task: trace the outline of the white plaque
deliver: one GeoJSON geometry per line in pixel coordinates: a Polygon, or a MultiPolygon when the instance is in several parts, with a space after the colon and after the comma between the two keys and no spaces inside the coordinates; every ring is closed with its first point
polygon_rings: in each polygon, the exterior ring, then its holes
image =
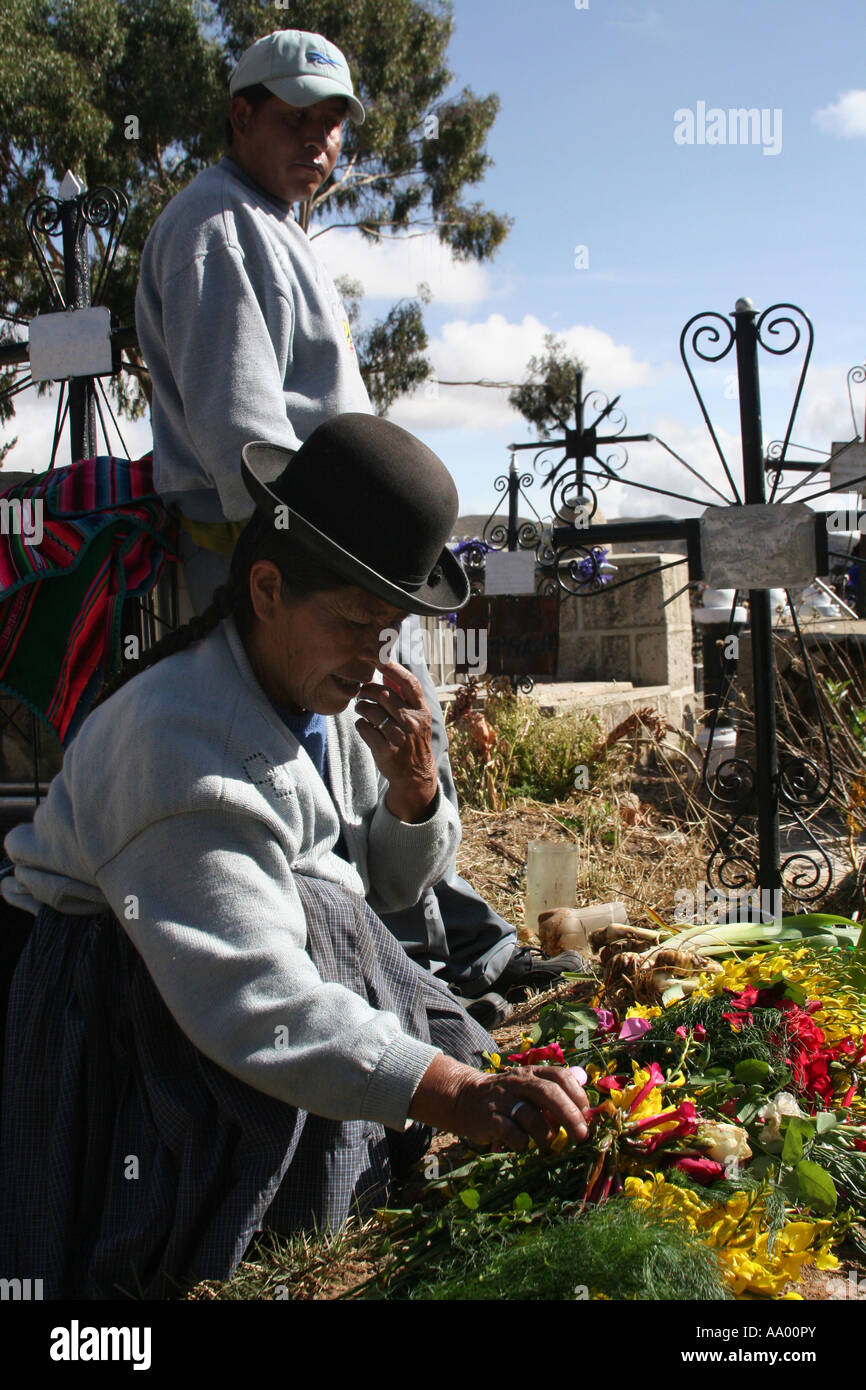
{"type": "Polygon", "coordinates": [[[858,440],[847,442],[833,442],[831,446],[831,456],[829,468],[832,488],[840,490],[851,490],[860,493],[866,492],[866,443],[858,440]]]}
{"type": "Polygon", "coordinates": [[[514,552],[500,551],[488,551],[485,558],[485,595],[515,595],[535,593],[535,580],[536,558],[534,550],[519,550],[514,552]]]}
{"type": "Polygon", "coordinates": [[[701,562],[704,579],[713,588],[735,588],[739,590],[785,588],[813,583],[817,570],[815,535],[815,512],[803,503],[795,502],[719,507],[708,507],[701,517],[701,562]]]}
{"type": "Polygon", "coordinates": [[[31,374],[34,381],[60,380],[72,377],[105,375],[112,373],[112,353],[110,337],[110,310],[103,306],[37,315],[31,322],[29,332],[29,353],[31,374]]]}

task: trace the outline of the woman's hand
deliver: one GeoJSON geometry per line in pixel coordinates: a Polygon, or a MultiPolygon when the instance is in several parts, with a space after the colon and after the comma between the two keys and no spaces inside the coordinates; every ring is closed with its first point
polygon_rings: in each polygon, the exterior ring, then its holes
{"type": "Polygon", "coordinates": [[[493,1143],[521,1151],[527,1148],[531,1136],[541,1148],[548,1147],[562,1126],[577,1143],[587,1138],[588,1127],[582,1111],[589,1109],[589,1103],[573,1072],[566,1068],[526,1067],[499,1073],[482,1073],[443,1055],[435,1057],[419,1083],[409,1110],[409,1117],[480,1144],[493,1143]]]}
{"type": "Polygon", "coordinates": [[[424,699],[420,683],[412,673],[396,662],[378,662],[386,684],[371,683],[363,686],[356,699],[356,711],[360,716],[355,727],[371,751],[378,768],[390,784],[386,797],[386,807],[396,817],[408,824],[426,819],[438,790],[438,777],[431,741],[432,717],[424,699]]]}

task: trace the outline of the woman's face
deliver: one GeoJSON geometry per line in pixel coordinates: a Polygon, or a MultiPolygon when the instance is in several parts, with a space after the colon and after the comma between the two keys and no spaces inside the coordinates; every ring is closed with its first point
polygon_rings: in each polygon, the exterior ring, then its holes
{"type": "Polygon", "coordinates": [[[291,711],[309,710],[327,715],[342,712],[356,696],[361,686],[371,680],[381,660],[387,660],[382,634],[385,629],[397,627],[407,614],[356,586],[324,591],[285,603],[279,596],[280,578],[277,566],[264,560],[251,567],[251,594],[258,621],[248,640],[247,650],[253,669],[266,694],[281,708],[291,711]]]}

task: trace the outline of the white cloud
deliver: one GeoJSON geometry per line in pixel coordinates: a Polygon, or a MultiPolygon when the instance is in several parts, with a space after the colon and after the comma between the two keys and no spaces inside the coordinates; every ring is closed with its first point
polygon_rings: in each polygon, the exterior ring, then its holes
{"type": "MultiPolygon", "coordinates": [[[[813,365],[808,370],[802,401],[795,421],[794,438],[809,446],[828,452],[833,440],[841,441],[851,439],[855,432],[847,391],[847,365],[813,365]]],[[[864,397],[863,386],[854,386],[854,401],[858,422],[858,431],[862,433],[864,397]]]]}
{"type": "Polygon", "coordinates": [[[866,137],[866,89],[852,89],[842,94],[837,101],[817,110],[813,116],[814,123],[826,133],[846,139],[866,137]]]}
{"type": "Polygon", "coordinates": [[[436,301],[445,304],[474,304],[490,298],[493,292],[488,270],[478,262],[457,262],[435,234],[413,235],[372,243],[365,240],[357,230],[335,228],[314,238],[315,251],[333,276],[347,275],[362,282],[366,299],[388,301],[415,296],[420,283],[428,284],[436,301]]]}
{"type": "MultiPolygon", "coordinates": [[[[542,352],[545,334],[551,329],[531,314],[516,322],[511,322],[502,314],[490,314],[485,321],[454,320],[444,325],[440,335],[430,341],[428,353],[434,367],[434,376],[445,381],[487,380],[518,383],[524,379],[529,358],[542,352]]],[[[508,403],[508,389],[435,386],[428,384],[395,405],[390,418],[407,428],[422,433],[425,429],[512,430],[515,438],[529,438],[524,420],[508,403]]],[[[618,391],[648,384],[658,375],[649,363],[636,360],[629,346],[615,343],[611,336],[589,325],[575,325],[557,332],[569,352],[576,354],[589,364],[585,384],[587,390],[615,380],[618,391]]]]}
{"type": "MultiPolygon", "coordinates": [[[[17,436],[18,443],[7,456],[0,474],[0,489],[2,489],[4,473],[41,472],[47,469],[50,463],[59,389],[55,386],[51,395],[38,397],[35,388],[22,393],[15,398],[16,414],[0,431],[0,442],[8,442],[17,436]]],[[[120,419],[120,429],[133,457],[140,457],[152,448],[152,436],[149,420],[132,421],[120,419]]],[[[107,449],[100,425],[97,420],[97,446],[99,453],[123,454],[116,432],[109,422],[111,449],[107,449]]],[[[70,463],[68,424],[66,424],[55,458],[55,467],[70,463]]],[[[103,415],[107,414],[105,402],[101,400],[103,415]]]]}
{"type": "MultiPolygon", "coordinates": [[[[706,505],[725,505],[732,495],[730,486],[706,428],[702,425],[686,426],[672,416],[655,416],[644,431],[664,440],[666,444],[724,494],[724,500],[706,486],[656,442],[629,445],[629,459],[622,474],[633,483],[670,490],[695,500],[690,502],[668,497],[639,486],[613,483],[599,494],[599,505],[607,517],[667,515],[677,517],[698,515],[706,505]]],[[[716,433],[740,495],[743,490],[738,437],[716,424],[716,433]]]]}

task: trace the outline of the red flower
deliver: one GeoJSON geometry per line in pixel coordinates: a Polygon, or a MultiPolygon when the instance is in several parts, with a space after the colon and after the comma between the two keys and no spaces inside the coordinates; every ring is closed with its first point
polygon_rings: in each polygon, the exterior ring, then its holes
{"type": "Polygon", "coordinates": [[[604,1092],[614,1090],[623,1091],[627,1088],[628,1082],[628,1078],[624,1075],[610,1075],[600,1078],[592,1083],[598,1090],[604,1092]]]}
{"type": "Polygon", "coordinates": [[[724,1165],[708,1158],[695,1158],[685,1157],[677,1160],[673,1166],[684,1172],[694,1181],[702,1185],[707,1186],[725,1176],[725,1170],[724,1165]]]}
{"type": "Polygon", "coordinates": [[[527,1065],[545,1062],[552,1062],[563,1064],[565,1060],[560,1044],[555,1042],[544,1047],[532,1048],[526,1051],[507,1056],[507,1061],[523,1065],[527,1065]]]}
{"type": "Polygon", "coordinates": [[[785,984],[780,982],[774,985],[767,986],[757,991],[755,1003],[760,1007],[785,1008],[791,1001],[784,997],[785,984]]]}
{"type": "Polygon", "coordinates": [[[725,991],[732,995],[731,1003],[732,1007],[740,1011],[745,1011],[758,1002],[758,992],[756,988],[752,986],[747,986],[742,990],[740,994],[736,995],[730,990],[725,991]]]}
{"type": "Polygon", "coordinates": [[[677,1107],[653,1116],[646,1117],[631,1124],[628,1132],[631,1137],[662,1123],[669,1124],[676,1121],[676,1128],[667,1128],[655,1134],[649,1134],[647,1144],[640,1145],[642,1152],[650,1153],[663,1144],[680,1137],[693,1135],[697,1132],[698,1124],[694,1103],[686,1101],[677,1107]]]}
{"type": "Polygon", "coordinates": [[[745,1013],[723,1013],[722,1018],[729,1022],[734,1032],[740,1032],[744,1026],[754,1026],[754,1017],[750,1011],[745,1013]]]}

